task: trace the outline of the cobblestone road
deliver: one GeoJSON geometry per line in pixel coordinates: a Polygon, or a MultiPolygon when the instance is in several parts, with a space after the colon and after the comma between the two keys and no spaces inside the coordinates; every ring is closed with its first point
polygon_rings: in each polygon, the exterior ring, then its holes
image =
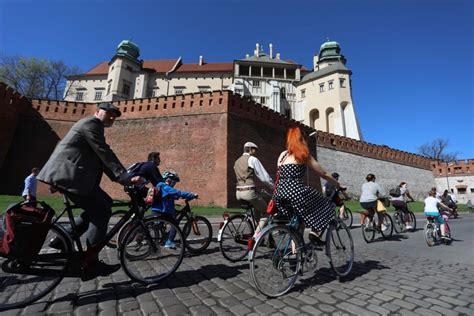
{"type": "MultiPolygon", "coordinates": [[[[230,263],[223,258],[216,243],[212,243],[206,253],[198,256],[186,256],[178,271],[170,279],[159,285],[145,287],[132,283],[123,271],[87,282],[81,282],[76,279],[64,279],[51,294],[27,308],[5,312],[1,315],[56,314],[87,315],[95,314],[104,315],[258,315],[266,314],[279,315],[316,315],[321,314],[344,315],[350,314],[365,315],[395,314],[410,315],[474,315],[474,265],[454,260],[433,259],[432,255],[427,256],[420,252],[391,250],[390,242],[367,244],[360,240],[360,228],[352,229],[356,250],[355,264],[351,276],[345,280],[338,280],[330,268],[324,253],[319,253],[319,268],[315,274],[300,277],[292,291],[278,299],[269,299],[257,293],[251,281],[248,262],[230,263]]],[[[473,251],[472,228],[462,235],[449,247],[462,247],[466,252],[473,251]]],[[[462,221],[450,223],[454,232],[461,223],[472,227],[474,216],[466,215],[462,221]]],[[[118,262],[115,250],[107,249],[105,253],[109,262],[118,262]]],[[[403,237],[409,239],[418,238],[417,243],[425,243],[420,231],[403,237]]],[[[425,250],[443,252],[443,245],[425,250]]],[[[394,240],[403,242],[402,238],[394,240]]]]}

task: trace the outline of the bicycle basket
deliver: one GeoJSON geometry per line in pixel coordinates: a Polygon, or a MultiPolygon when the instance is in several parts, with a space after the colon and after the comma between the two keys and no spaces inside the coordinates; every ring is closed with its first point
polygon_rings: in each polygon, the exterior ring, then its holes
{"type": "Polygon", "coordinates": [[[46,238],[47,233],[54,215],[54,211],[45,203],[41,201],[41,207],[37,207],[31,204],[22,202],[13,205],[8,208],[4,217],[5,232],[0,243],[0,253],[7,256],[12,256],[22,258],[31,258],[38,254],[46,238]]]}

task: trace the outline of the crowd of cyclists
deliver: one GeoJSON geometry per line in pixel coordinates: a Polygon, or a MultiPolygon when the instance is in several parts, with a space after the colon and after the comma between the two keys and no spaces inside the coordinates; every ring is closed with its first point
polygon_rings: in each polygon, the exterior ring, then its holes
{"type": "MultiPolygon", "coordinates": [[[[109,265],[99,261],[96,247],[105,236],[111,212],[112,199],[99,187],[101,177],[104,172],[110,179],[123,185],[133,185],[142,187],[144,192],[143,197],[147,195],[146,183],[151,183],[154,198],[151,204],[151,212],[163,212],[175,217],[174,201],[182,197],[189,200],[199,197],[196,193],[180,191],[175,188],[176,183],[180,181],[178,174],[172,171],[159,172],[160,154],[152,151],[148,157],[148,161],[135,164],[127,169],[123,166],[105,141],[104,128],[112,126],[116,118],[122,113],[112,103],[100,103],[95,114],[77,122],[59,143],[48,161],[37,176],[38,180],[47,183],[65,195],[84,211],[78,219],[77,228],[82,233],[87,232],[87,253],[84,260],[83,280],[89,280],[97,276],[106,275],[117,271],[120,265],[109,265]]],[[[324,244],[320,235],[334,217],[335,208],[339,207],[338,217],[343,218],[345,214],[344,200],[348,198],[345,187],[339,183],[339,174],[326,172],[310,153],[308,147],[308,136],[298,127],[293,127],[288,130],[286,148],[276,160],[278,171],[274,182],[256,156],[258,146],[252,142],[245,142],[243,155],[235,162],[234,168],[237,180],[236,189],[236,198],[250,203],[255,208],[258,225],[257,232],[263,227],[268,200],[256,191],[255,176],[274,190],[271,196],[280,214],[288,216],[296,213],[304,226],[310,229],[309,241],[319,245],[324,244]],[[326,181],[321,192],[305,184],[303,175],[311,168],[318,176],[326,181]]],[[[385,230],[381,216],[382,212],[378,212],[378,202],[389,197],[377,182],[374,174],[368,174],[362,186],[359,202],[363,210],[361,214],[361,225],[367,218],[379,217],[375,229],[380,232],[385,230]]],[[[442,238],[450,238],[444,234],[442,211],[456,212],[452,200],[448,201],[448,192],[439,195],[432,189],[425,201],[425,213],[436,218],[441,225],[442,238]]],[[[406,201],[414,201],[407,188],[407,183],[402,182],[391,196],[392,205],[403,212],[407,230],[412,228],[406,201]]],[[[166,242],[165,247],[174,248],[173,233],[166,242]]]]}

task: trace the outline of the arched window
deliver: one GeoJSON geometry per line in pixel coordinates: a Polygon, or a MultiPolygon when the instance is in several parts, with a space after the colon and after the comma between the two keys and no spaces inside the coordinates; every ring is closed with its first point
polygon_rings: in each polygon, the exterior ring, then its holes
{"type": "Polygon", "coordinates": [[[310,111],[309,116],[309,122],[311,127],[314,128],[318,129],[319,122],[320,116],[319,111],[316,109],[314,109],[310,111]]]}
{"type": "Polygon", "coordinates": [[[327,130],[326,131],[330,133],[334,133],[334,109],[331,107],[326,109],[326,126],[327,130]]]}

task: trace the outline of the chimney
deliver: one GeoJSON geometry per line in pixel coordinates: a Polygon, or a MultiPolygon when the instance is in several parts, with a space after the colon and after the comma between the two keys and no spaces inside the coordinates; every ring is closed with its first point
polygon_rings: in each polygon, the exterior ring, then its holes
{"type": "Polygon", "coordinates": [[[280,59],[280,53],[276,53],[276,59],[280,59]]]}
{"type": "Polygon", "coordinates": [[[271,42],[269,45],[269,56],[271,60],[273,57],[273,46],[271,42]]]}
{"type": "Polygon", "coordinates": [[[259,57],[260,51],[260,47],[259,43],[256,43],[256,51],[255,56],[259,57]]]}
{"type": "Polygon", "coordinates": [[[199,66],[202,66],[204,63],[203,57],[201,54],[199,57],[199,66]]]}

